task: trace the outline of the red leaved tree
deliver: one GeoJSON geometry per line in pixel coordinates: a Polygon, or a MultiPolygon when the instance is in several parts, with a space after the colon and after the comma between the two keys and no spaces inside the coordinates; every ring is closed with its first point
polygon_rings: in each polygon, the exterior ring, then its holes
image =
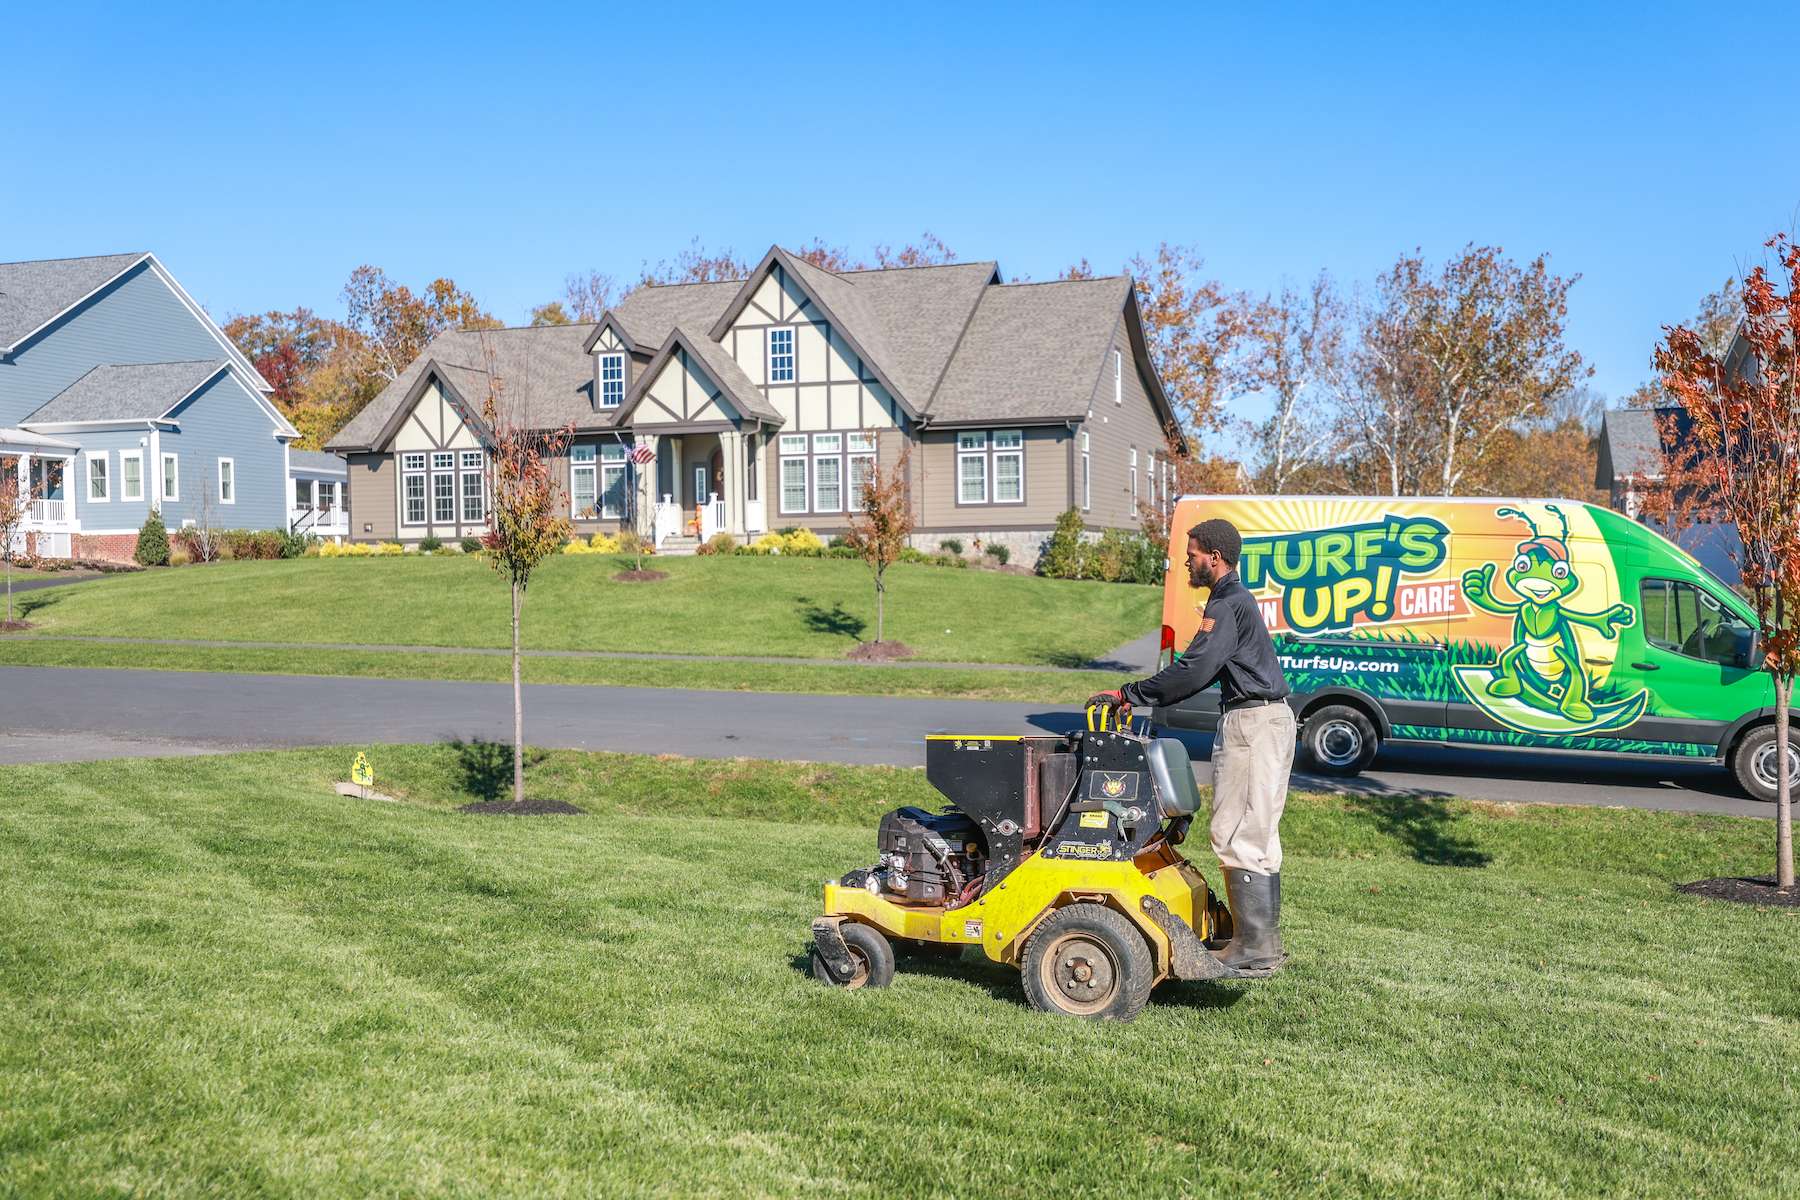
{"type": "Polygon", "coordinates": [[[569,428],[548,432],[527,430],[503,404],[504,381],[494,372],[492,350],[486,350],[488,393],[482,409],[489,447],[489,531],[481,541],[490,566],[509,580],[511,593],[512,673],[514,711],[513,802],[524,803],[523,764],[524,744],[521,675],[521,619],[526,590],[533,571],[547,557],[558,552],[567,541],[571,530],[567,504],[553,470],[553,460],[565,450],[572,432],[569,428]]]}
{"type": "Polygon", "coordinates": [[[0,559],[5,562],[7,603],[6,628],[15,626],[12,583],[13,564],[23,551],[22,529],[29,515],[32,497],[29,487],[21,485],[15,460],[0,461],[0,559]]]}
{"type": "Polygon", "coordinates": [[[1790,889],[1795,883],[1791,828],[1792,756],[1779,750],[1790,743],[1792,685],[1800,669],[1800,247],[1781,234],[1767,242],[1779,266],[1779,285],[1762,265],[1752,270],[1742,284],[1743,313],[1736,344],[1723,352],[1687,325],[1669,328],[1653,359],[1666,391],[1679,402],[1688,426],[1679,440],[1664,436],[1670,462],[1656,502],[1678,522],[1701,516],[1730,521],[1741,541],[1740,573],[1759,615],[1761,665],[1773,678],[1776,703],[1773,738],[1777,812],[1777,887],[1790,889]]]}
{"type": "Polygon", "coordinates": [[[851,516],[846,541],[858,551],[873,573],[877,608],[876,644],[880,644],[884,636],[885,597],[885,572],[898,560],[912,529],[912,517],[906,483],[909,451],[903,451],[898,461],[888,470],[873,469],[861,487],[861,509],[851,516]]]}

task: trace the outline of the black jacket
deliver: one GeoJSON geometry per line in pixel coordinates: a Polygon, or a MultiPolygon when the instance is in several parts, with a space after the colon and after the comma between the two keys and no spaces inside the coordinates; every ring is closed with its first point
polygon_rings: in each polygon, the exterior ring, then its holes
{"type": "Polygon", "coordinates": [[[1135,707],[1168,707],[1192,697],[1218,680],[1224,709],[1247,700],[1281,700],[1290,694],[1269,634],[1250,592],[1242,585],[1236,572],[1231,570],[1213,587],[1202,616],[1201,627],[1184,655],[1151,678],[1133,683],[1121,689],[1123,698],[1135,707]]]}

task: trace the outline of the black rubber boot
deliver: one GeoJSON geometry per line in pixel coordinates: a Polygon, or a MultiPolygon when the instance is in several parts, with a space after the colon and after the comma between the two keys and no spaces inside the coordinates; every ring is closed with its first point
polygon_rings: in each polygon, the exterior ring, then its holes
{"type": "Polygon", "coordinates": [[[1280,904],[1280,873],[1265,875],[1239,869],[1230,869],[1224,875],[1229,907],[1233,922],[1233,939],[1215,957],[1240,976],[1266,976],[1279,969],[1285,961],[1279,930],[1280,904]]]}

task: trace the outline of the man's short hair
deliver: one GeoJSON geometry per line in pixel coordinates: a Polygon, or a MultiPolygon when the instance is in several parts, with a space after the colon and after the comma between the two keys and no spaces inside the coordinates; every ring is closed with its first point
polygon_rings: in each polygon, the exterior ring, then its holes
{"type": "Polygon", "coordinates": [[[1189,530],[1189,538],[1197,543],[1203,552],[1217,551],[1228,566],[1236,567],[1241,553],[1241,536],[1233,524],[1223,518],[1213,518],[1198,523],[1189,530]]]}

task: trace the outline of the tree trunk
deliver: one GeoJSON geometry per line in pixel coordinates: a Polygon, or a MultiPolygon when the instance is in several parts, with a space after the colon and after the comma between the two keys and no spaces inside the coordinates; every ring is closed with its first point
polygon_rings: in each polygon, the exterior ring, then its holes
{"type": "Polygon", "coordinates": [[[878,644],[883,640],[884,630],[884,609],[885,587],[882,573],[878,572],[876,576],[877,610],[877,635],[875,640],[878,644]]]}
{"type": "Polygon", "coordinates": [[[1776,822],[1777,844],[1777,886],[1784,889],[1794,887],[1795,881],[1791,817],[1793,780],[1790,766],[1788,750],[1791,721],[1792,678],[1782,679],[1776,679],[1776,757],[1777,801],[1776,822]]]}
{"type": "Polygon", "coordinates": [[[12,581],[13,583],[12,561],[9,556],[6,561],[7,618],[8,624],[12,623],[14,616],[12,581]]]}
{"type": "Polygon", "coordinates": [[[524,800],[523,771],[523,721],[521,675],[521,654],[520,637],[522,602],[522,591],[516,581],[512,588],[512,672],[514,723],[513,758],[513,797],[515,803],[522,804],[524,800]]]}

